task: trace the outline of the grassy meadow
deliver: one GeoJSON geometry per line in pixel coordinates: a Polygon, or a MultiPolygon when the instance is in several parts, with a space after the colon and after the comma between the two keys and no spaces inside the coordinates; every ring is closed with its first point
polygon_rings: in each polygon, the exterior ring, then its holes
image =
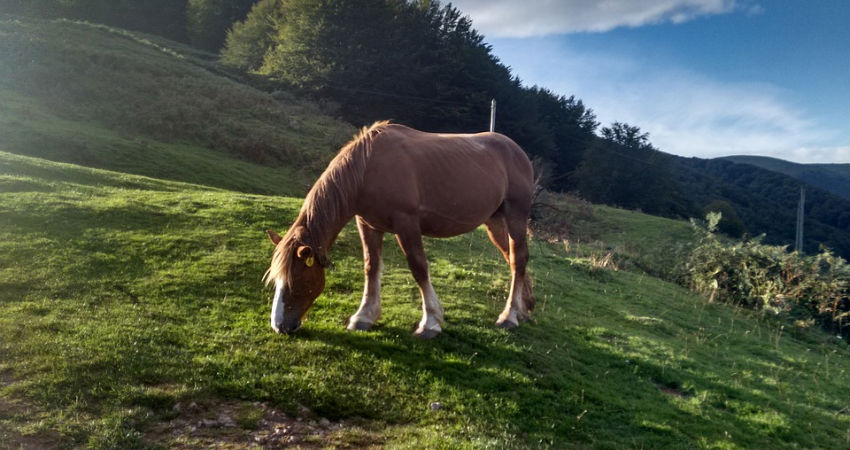
{"type": "Polygon", "coordinates": [[[798,330],[758,313],[712,303],[653,275],[669,270],[670,256],[690,238],[687,224],[609,208],[581,204],[571,217],[568,244],[535,236],[530,253],[538,306],[530,322],[511,332],[493,327],[510,283],[507,267],[482,230],[451,239],[426,241],[434,285],[444,304],[447,323],[440,338],[421,342],[410,335],[420,315],[418,291],[396,244],[386,237],[382,319],[372,332],[347,332],[343,324],[359,303],[363,276],[360,244],[353,224],[344,229],[332,253],[327,286],[302,329],[291,336],[275,335],[269,326],[271,292],[260,282],[272,250],[263,229],[284,230],[296,216],[305,186],[354,128],[321,115],[317,108],[282,95],[275,98],[238,83],[217,68],[170,44],[86,24],[5,20],[0,21],[0,58],[35,61],[24,68],[0,67],[0,448],[796,448],[846,448],[850,442],[848,344],[816,329],[798,330]],[[148,105],[169,97],[190,102],[207,89],[219,89],[223,98],[245,92],[255,103],[223,101],[207,111],[212,122],[259,130],[257,145],[217,139],[212,127],[192,128],[196,106],[172,117],[170,107],[148,105]],[[47,76],[58,93],[81,60],[104,68],[78,84],[93,93],[106,82],[130,96],[55,103],[27,80],[47,76]],[[147,85],[143,74],[119,75],[148,63],[160,69],[162,96],[131,94],[147,85]],[[137,122],[118,113],[128,97],[140,103],[137,122]],[[163,134],[144,125],[178,120],[179,130],[163,134]],[[268,115],[252,111],[257,104],[267,104],[268,115]],[[273,152],[278,143],[293,154],[273,152]],[[611,252],[614,263],[598,263],[611,252]]]}

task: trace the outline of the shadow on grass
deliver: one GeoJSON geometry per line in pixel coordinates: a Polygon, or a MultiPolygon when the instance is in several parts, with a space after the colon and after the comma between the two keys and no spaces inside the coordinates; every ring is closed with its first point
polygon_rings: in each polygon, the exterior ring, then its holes
{"type": "MultiPolygon", "coordinates": [[[[485,330],[475,334],[449,329],[434,341],[419,341],[409,336],[410,330],[393,326],[380,326],[366,334],[316,328],[304,329],[294,338],[320,342],[343,350],[368,355],[378,366],[387,362],[406,379],[422,378],[462,394],[456,400],[467,404],[445,402],[446,408],[475,413],[471,419],[483,430],[508,430],[528,445],[620,447],[626,435],[639,447],[756,447],[798,442],[803,446],[821,446],[822,442],[811,436],[805,424],[791,421],[788,409],[806,408],[802,399],[795,394],[790,397],[760,378],[739,386],[729,378],[737,369],[763,373],[765,363],[745,355],[724,356],[718,361],[711,361],[707,347],[672,367],[647,357],[632,362],[601,336],[593,336],[531,322],[513,333],[501,333],[485,330]],[[553,357],[549,352],[558,346],[532,347],[544,334],[551,334],[549,343],[562,345],[553,357]]],[[[370,411],[366,404],[358,413],[365,416],[386,419],[380,411],[370,411]]],[[[610,319],[627,323],[625,313],[610,319]]],[[[812,411],[811,420],[824,420],[812,411]]],[[[829,420],[839,426],[840,417],[829,420]]],[[[427,403],[419,405],[424,414],[427,403]]],[[[322,408],[320,403],[307,406],[322,408]]]]}

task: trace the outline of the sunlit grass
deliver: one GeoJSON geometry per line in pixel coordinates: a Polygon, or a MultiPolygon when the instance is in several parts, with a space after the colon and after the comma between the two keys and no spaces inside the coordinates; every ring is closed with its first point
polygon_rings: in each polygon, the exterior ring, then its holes
{"type": "Polygon", "coordinates": [[[410,334],[420,312],[417,291],[399,250],[388,237],[385,247],[384,314],[374,332],[345,332],[344,321],[356,309],[363,282],[357,230],[347,226],[330,255],[335,265],[328,275],[328,286],[300,332],[292,336],[274,335],[268,327],[269,294],[260,282],[272,248],[262,233],[265,228],[284,229],[296,214],[301,200],[244,194],[84,168],[0,153],[0,328],[1,336],[0,435],[12,442],[52,442],[61,446],[146,447],[146,430],[175,416],[176,403],[240,401],[263,401],[294,415],[302,405],[333,421],[357,420],[359,425],[334,436],[338,445],[358,441],[393,448],[588,448],[626,447],[835,448],[847,445],[847,383],[847,345],[815,331],[783,332],[768,318],[706,302],[680,288],[639,273],[589,268],[582,259],[570,259],[562,246],[533,241],[531,254],[539,306],[532,321],[511,333],[493,327],[507,291],[508,269],[482,231],[452,239],[426,241],[435,286],[446,308],[445,334],[434,341],[418,341],[410,334]],[[428,404],[437,401],[443,408],[433,412],[428,404]]]}

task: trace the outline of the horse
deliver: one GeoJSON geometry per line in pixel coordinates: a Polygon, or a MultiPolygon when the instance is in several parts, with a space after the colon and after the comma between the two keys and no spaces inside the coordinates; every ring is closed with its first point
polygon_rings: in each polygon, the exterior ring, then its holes
{"type": "Polygon", "coordinates": [[[529,318],[534,306],[531,277],[526,269],[529,257],[526,233],[534,186],[532,166],[526,154],[513,140],[499,133],[443,134],[423,132],[386,120],[361,129],[337,154],[309,191],[294,223],[283,237],[271,230],[265,230],[274,246],[271,263],[264,277],[266,285],[275,284],[270,322],[276,333],[289,333],[298,329],[311,306],[324,289],[326,268],[331,264],[327,254],[344,226],[355,217],[363,249],[365,284],[360,306],[347,322],[347,330],[368,330],[378,321],[381,311],[382,242],[384,233],[394,233],[420,291],[423,312],[413,336],[429,339],[441,334],[444,323],[444,311],[431,282],[422,236],[445,238],[469,232],[484,224],[490,238],[510,266],[511,284],[506,304],[495,325],[512,329],[529,318]]]}

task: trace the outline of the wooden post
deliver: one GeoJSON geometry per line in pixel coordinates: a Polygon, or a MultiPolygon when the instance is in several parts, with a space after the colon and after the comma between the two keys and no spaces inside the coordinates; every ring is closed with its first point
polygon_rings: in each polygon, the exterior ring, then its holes
{"type": "Polygon", "coordinates": [[[803,239],[804,219],[805,197],[805,190],[804,186],[801,186],[800,193],[800,197],[797,214],[796,236],[795,249],[798,253],[803,254],[803,239]]]}
{"type": "Polygon", "coordinates": [[[489,130],[490,132],[494,132],[495,128],[495,124],[496,104],[496,100],[492,98],[491,102],[490,121],[490,126],[489,130]]]}

